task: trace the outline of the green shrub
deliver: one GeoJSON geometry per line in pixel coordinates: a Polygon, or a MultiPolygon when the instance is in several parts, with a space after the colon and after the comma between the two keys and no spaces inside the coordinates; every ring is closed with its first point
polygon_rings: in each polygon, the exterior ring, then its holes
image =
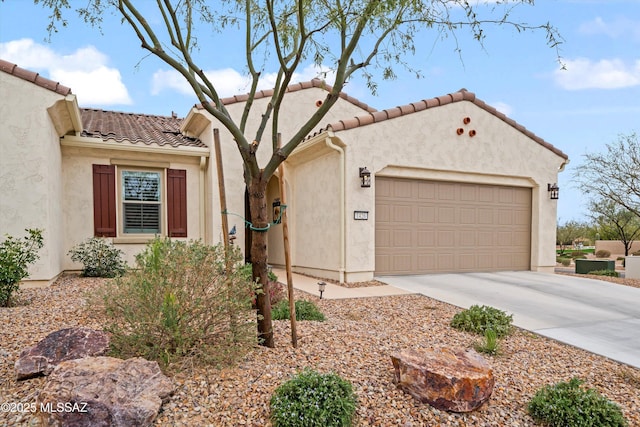
{"type": "Polygon", "coordinates": [[[39,258],[38,252],[43,246],[42,230],[38,229],[25,229],[29,236],[19,238],[15,238],[6,234],[4,241],[0,245],[0,307],[5,307],[10,305],[12,296],[19,288],[19,282],[29,276],[28,267],[39,258]]]}
{"type": "Polygon", "coordinates": [[[124,253],[102,238],[92,237],[73,247],[69,252],[72,260],[83,264],[82,275],[88,277],[106,277],[110,278],[123,275],[126,271],[127,265],[123,258],[124,253]]]}
{"type": "Polygon", "coordinates": [[[274,427],[346,427],[351,425],[357,402],[356,397],[349,382],[334,373],[322,374],[306,369],[278,387],[270,400],[271,420],[274,427]]]}
{"type": "Polygon", "coordinates": [[[567,258],[562,258],[562,260],[560,261],[563,266],[565,266],[565,267],[570,265],[571,263],[571,259],[567,258]]]}
{"type": "MultiPolygon", "coordinates": [[[[317,307],[313,302],[304,300],[295,301],[296,320],[325,321],[325,316],[317,307]]],[[[288,300],[282,300],[272,308],[272,318],[275,320],[283,320],[290,319],[290,312],[288,300]]]]}
{"type": "Polygon", "coordinates": [[[574,251],[569,254],[571,258],[575,259],[579,259],[586,258],[586,255],[587,253],[583,251],[575,250],[577,251],[574,251]]]}
{"type": "Polygon", "coordinates": [[[596,257],[599,258],[606,258],[610,257],[611,253],[610,251],[606,250],[598,250],[595,254],[596,257]]]}
{"type": "MultiPolygon", "coordinates": [[[[198,242],[173,241],[169,239],[155,238],[137,258],[137,269],[120,278],[107,282],[98,294],[109,319],[107,330],[112,333],[111,341],[113,353],[121,357],[141,356],[166,366],[170,363],[192,360],[208,364],[219,365],[231,364],[241,357],[256,343],[255,324],[255,315],[251,308],[252,282],[245,280],[236,267],[226,272],[225,248],[221,245],[208,246],[198,242]]],[[[238,265],[241,258],[239,250],[235,249],[231,256],[232,266],[238,265]]]]}
{"type": "Polygon", "coordinates": [[[587,274],[594,275],[604,276],[615,277],[619,277],[619,273],[617,271],[611,270],[594,270],[596,271],[591,271],[587,274]]]}
{"type": "Polygon", "coordinates": [[[455,315],[451,321],[451,326],[457,329],[482,335],[484,335],[487,329],[491,329],[496,332],[497,337],[502,337],[507,335],[511,332],[512,315],[507,315],[504,311],[488,306],[484,306],[473,305],[469,309],[461,311],[455,315]]]}
{"type": "Polygon", "coordinates": [[[586,390],[580,387],[581,380],[574,378],[567,382],[561,382],[551,386],[545,386],[537,392],[528,404],[528,412],[536,422],[552,427],[615,427],[623,427],[628,425],[619,407],[592,389],[586,390]]]}
{"type": "Polygon", "coordinates": [[[493,355],[497,355],[499,352],[499,346],[496,332],[492,329],[486,329],[484,335],[485,341],[482,343],[477,343],[475,346],[476,351],[487,354],[493,355]]]}

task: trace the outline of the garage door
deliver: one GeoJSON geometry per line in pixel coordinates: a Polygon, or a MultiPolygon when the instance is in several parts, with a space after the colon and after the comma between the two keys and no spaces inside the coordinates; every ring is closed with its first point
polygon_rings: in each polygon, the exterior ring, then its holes
{"type": "Polygon", "coordinates": [[[375,181],[376,195],[375,223],[376,227],[376,275],[385,275],[512,270],[530,270],[531,189],[527,188],[447,182],[411,180],[379,177],[375,181]]]}

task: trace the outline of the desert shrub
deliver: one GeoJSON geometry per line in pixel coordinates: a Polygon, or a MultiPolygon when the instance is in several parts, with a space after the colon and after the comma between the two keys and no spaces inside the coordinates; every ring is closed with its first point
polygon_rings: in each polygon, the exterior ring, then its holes
{"type": "Polygon", "coordinates": [[[594,275],[604,276],[613,277],[619,277],[619,273],[617,271],[611,270],[594,270],[596,271],[591,271],[587,274],[594,275]]]}
{"type": "Polygon", "coordinates": [[[486,329],[484,335],[484,342],[476,343],[475,347],[476,351],[487,354],[493,355],[497,355],[499,352],[499,346],[496,332],[492,329],[486,329]]]}
{"type": "Polygon", "coordinates": [[[636,256],[640,256],[640,250],[634,252],[630,255],[636,256]]]}
{"type": "Polygon", "coordinates": [[[551,386],[545,386],[536,393],[529,403],[527,408],[529,413],[536,422],[552,427],[591,427],[622,427],[628,425],[619,407],[592,389],[584,389],[580,387],[582,382],[576,377],[567,382],[561,382],[551,386]]]}
{"type": "Polygon", "coordinates": [[[245,280],[237,267],[242,255],[235,248],[227,262],[223,245],[209,246],[197,241],[193,242],[176,241],[165,238],[155,238],[136,259],[138,268],[121,277],[106,283],[99,295],[110,321],[106,329],[112,333],[112,349],[116,356],[127,357],[138,356],[157,361],[164,367],[173,362],[194,361],[216,365],[230,364],[242,356],[256,343],[255,316],[251,310],[252,282],[245,280]]]}
{"type": "Polygon", "coordinates": [[[334,373],[323,374],[307,369],[281,385],[276,389],[270,401],[271,415],[271,420],[274,427],[346,427],[351,425],[357,402],[356,397],[350,383],[334,373]]]}
{"type": "Polygon", "coordinates": [[[602,249],[597,251],[596,250],[595,256],[598,258],[606,258],[610,257],[611,253],[611,252],[607,250],[602,249]]]}
{"type": "Polygon", "coordinates": [[[563,266],[569,266],[571,263],[571,259],[567,258],[562,258],[561,261],[560,261],[563,266]]]}
{"type": "Polygon", "coordinates": [[[106,277],[110,278],[123,275],[126,271],[127,265],[123,258],[124,253],[102,238],[92,237],[73,247],[69,252],[72,260],[83,264],[82,275],[88,277],[106,277]]]}
{"type": "Polygon", "coordinates": [[[457,329],[482,335],[484,335],[487,329],[491,329],[496,333],[497,337],[503,337],[510,333],[513,315],[507,315],[504,311],[488,306],[484,306],[472,305],[469,309],[461,311],[455,315],[451,321],[451,326],[457,329]]]}
{"type": "MultiPolygon", "coordinates": [[[[296,320],[325,321],[325,316],[317,307],[313,302],[304,300],[295,301],[296,320]]],[[[275,320],[281,320],[290,319],[290,312],[288,300],[282,300],[272,308],[272,318],[275,320]]]]}
{"type": "Polygon", "coordinates": [[[29,276],[28,267],[39,258],[38,252],[43,246],[42,230],[38,229],[25,229],[28,236],[20,238],[15,238],[6,234],[4,241],[0,245],[0,307],[10,306],[12,296],[19,288],[20,281],[29,276]]]}
{"type": "Polygon", "coordinates": [[[579,259],[586,258],[586,256],[587,252],[577,250],[570,253],[569,256],[574,259],[579,259]]]}

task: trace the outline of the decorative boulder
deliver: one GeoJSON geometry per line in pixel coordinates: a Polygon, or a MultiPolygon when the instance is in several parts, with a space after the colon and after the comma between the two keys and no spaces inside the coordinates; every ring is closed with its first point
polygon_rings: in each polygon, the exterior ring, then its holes
{"type": "Polygon", "coordinates": [[[169,378],[162,374],[157,363],[138,358],[124,360],[108,357],[92,357],[61,362],[48,378],[37,398],[40,421],[43,425],[58,426],[89,427],[128,427],[151,426],[161,406],[174,391],[174,386],[169,378]]]}
{"type": "Polygon", "coordinates": [[[395,383],[402,389],[420,401],[428,403],[438,409],[457,412],[469,412],[476,409],[489,399],[493,389],[494,381],[492,370],[481,356],[473,350],[455,352],[449,349],[418,352],[412,349],[390,356],[395,369],[395,383]]]}
{"type": "Polygon", "coordinates": [[[33,347],[23,350],[15,365],[15,369],[17,380],[29,379],[37,376],[50,374],[57,364],[63,361],[86,357],[101,356],[107,353],[109,346],[109,336],[106,332],[80,327],[64,329],[51,333],[33,347]]]}

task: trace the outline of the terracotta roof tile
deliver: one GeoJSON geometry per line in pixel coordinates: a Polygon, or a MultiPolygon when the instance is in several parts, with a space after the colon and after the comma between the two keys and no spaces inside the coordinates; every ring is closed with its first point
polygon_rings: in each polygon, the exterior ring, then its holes
{"type": "MultiPolygon", "coordinates": [[[[294,92],[315,87],[324,89],[328,92],[332,90],[332,87],[320,79],[315,78],[310,81],[308,81],[292,84],[287,87],[287,92],[294,92]]],[[[343,92],[339,92],[339,97],[353,104],[370,113],[377,111],[377,110],[360,101],[355,98],[350,96],[343,92]]],[[[230,97],[222,98],[221,101],[224,105],[228,105],[239,102],[245,102],[248,98],[247,93],[242,95],[237,95],[230,97]]],[[[256,92],[254,99],[258,99],[272,96],[274,92],[273,88],[268,90],[262,90],[256,92]]],[[[196,108],[201,108],[201,105],[196,105],[196,108]]]]}
{"type": "Polygon", "coordinates": [[[175,117],[160,116],[108,111],[96,109],[81,109],[83,128],[81,136],[101,138],[105,141],[111,139],[121,142],[127,140],[135,144],[141,143],[147,145],[179,147],[207,147],[198,139],[185,136],[180,131],[180,126],[182,119],[175,117]]]}
{"type": "MultiPolygon", "coordinates": [[[[454,102],[467,101],[471,102],[508,124],[546,148],[563,158],[568,160],[568,156],[560,150],[536,135],[518,123],[476,97],[474,93],[470,92],[463,88],[457,92],[385,110],[374,112],[356,117],[358,126],[364,126],[410,114],[427,109],[449,104],[454,102]]],[[[342,130],[354,129],[353,120],[341,120],[340,122],[330,124],[316,132],[316,134],[326,129],[330,129],[336,132],[342,130]]]]}
{"type": "Polygon", "coordinates": [[[0,71],[4,72],[35,84],[46,89],[57,93],[64,96],[71,94],[71,89],[59,83],[41,76],[38,73],[24,69],[10,62],[0,59],[0,71]]]}

